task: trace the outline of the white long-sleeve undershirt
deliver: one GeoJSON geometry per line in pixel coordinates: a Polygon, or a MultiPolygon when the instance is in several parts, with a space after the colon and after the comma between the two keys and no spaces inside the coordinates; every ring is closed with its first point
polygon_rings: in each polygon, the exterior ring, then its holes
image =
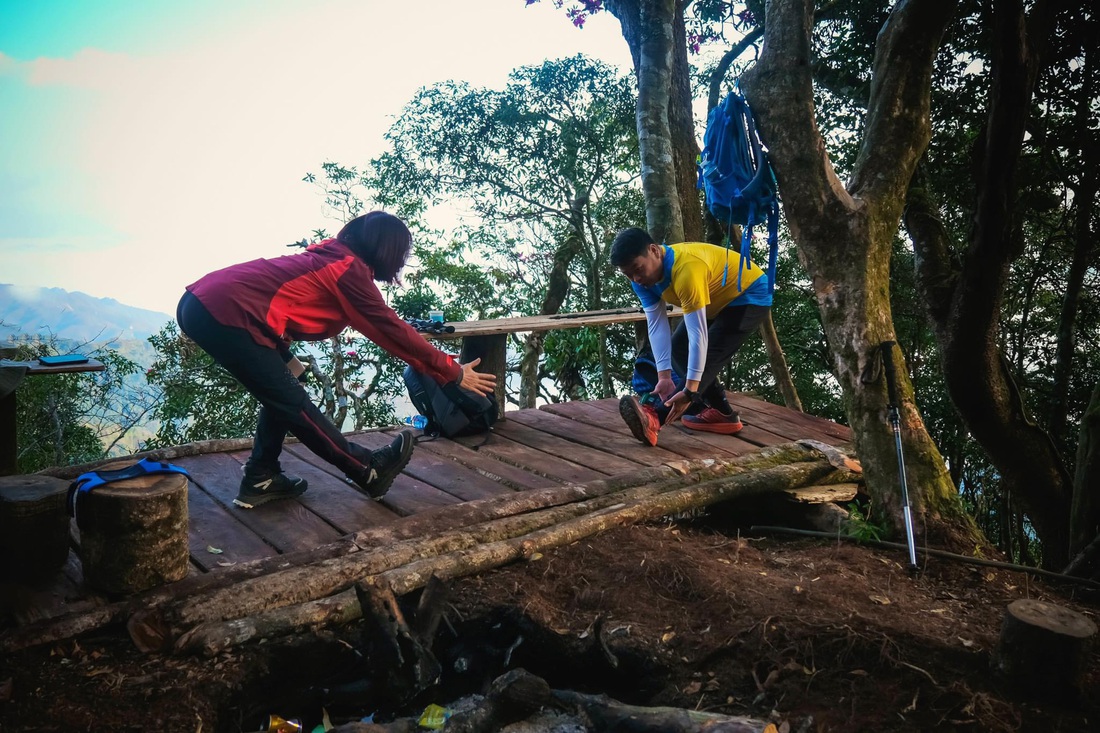
{"type": "MultiPolygon", "coordinates": [[[[650,342],[656,364],[659,371],[668,371],[672,369],[671,356],[671,336],[666,303],[661,301],[645,309],[650,342]]],[[[708,344],[708,329],[705,309],[700,309],[683,315],[688,332],[689,350],[688,355],[687,380],[700,380],[705,367],[708,344]]]]}
{"type": "Polygon", "coordinates": [[[706,312],[703,308],[684,314],[684,322],[687,329],[689,346],[687,372],[685,376],[687,380],[700,380],[706,365],[706,358],[708,347],[709,332],[706,317],[706,312]]]}
{"type": "Polygon", "coordinates": [[[660,300],[653,304],[644,308],[647,319],[647,328],[655,362],[659,371],[668,371],[672,370],[671,361],[671,336],[667,310],[667,304],[660,300]]]}

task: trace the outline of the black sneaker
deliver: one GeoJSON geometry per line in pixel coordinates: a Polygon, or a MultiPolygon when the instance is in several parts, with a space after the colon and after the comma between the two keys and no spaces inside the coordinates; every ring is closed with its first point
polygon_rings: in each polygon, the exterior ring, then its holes
{"type": "Polygon", "coordinates": [[[376,500],[384,496],[396,477],[407,464],[411,457],[415,443],[413,431],[404,430],[397,434],[389,445],[372,452],[367,462],[367,466],[359,476],[348,475],[348,481],[376,500]]]}
{"type": "Polygon", "coordinates": [[[246,470],[245,475],[241,482],[238,495],[232,503],[247,510],[275,500],[297,497],[306,491],[308,485],[305,479],[280,472],[271,472],[264,474],[253,474],[246,470]]]}

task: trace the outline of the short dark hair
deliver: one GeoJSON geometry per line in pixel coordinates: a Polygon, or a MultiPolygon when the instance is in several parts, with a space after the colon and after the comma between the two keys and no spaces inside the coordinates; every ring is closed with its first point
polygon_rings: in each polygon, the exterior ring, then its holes
{"type": "Polygon", "coordinates": [[[391,214],[379,210],[355,218],[348,222],[337,235],[336,239],[347,246],[359,257],[372,267],[375,280],[391,283],[396,282],[398,274],[405,264],[411,249],[412,235],[405,223],[391,214]]]}
{"type": "Polygon", "coordinates": [[[621,267],[628,264],[638,257],[643,255],[650,244],[655,242],[647,231],[636,227],[632,227],[620,231],[613,240],[610,253],[611,264],[616,267],[621,267]]]}

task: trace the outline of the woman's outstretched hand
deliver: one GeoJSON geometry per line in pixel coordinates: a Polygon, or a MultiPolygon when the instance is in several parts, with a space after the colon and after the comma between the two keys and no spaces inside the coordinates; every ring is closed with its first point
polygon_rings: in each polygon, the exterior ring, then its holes
{"type": "Polygon", "coordinates": [[[475,371],[474,368],[481,363],[481,359],[477,358],[470,362],[461,365],[462,369],[462,373],[459,385],[463,388],[468,389],[483,396],[488,396],[494,392],[497,380],[495,375],[475,371]]]}

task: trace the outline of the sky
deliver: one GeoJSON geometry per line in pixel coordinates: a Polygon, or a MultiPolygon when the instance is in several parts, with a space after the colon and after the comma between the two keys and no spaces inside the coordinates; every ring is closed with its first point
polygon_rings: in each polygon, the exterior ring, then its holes
{"type": "Polygon", "coordinates": [[[206,273],[237,262],[288,253],[284,245],[323,227],[332,233],[342,223],[326,215],[318,189],[301,180],[327,160],[361,168],[384,149],[383,134],[417,88],[453,78],[483,87],[502,88],[511,69],[581,52],[629,70],[630,56],[616,19],[603,12],[579,30],[548,0],[526,7],[522,0],[131,0],[0,0],[0,283],[15,284],[26,298],[38,287],[59,287],[171,314],[185,286],[206,273]]]}

